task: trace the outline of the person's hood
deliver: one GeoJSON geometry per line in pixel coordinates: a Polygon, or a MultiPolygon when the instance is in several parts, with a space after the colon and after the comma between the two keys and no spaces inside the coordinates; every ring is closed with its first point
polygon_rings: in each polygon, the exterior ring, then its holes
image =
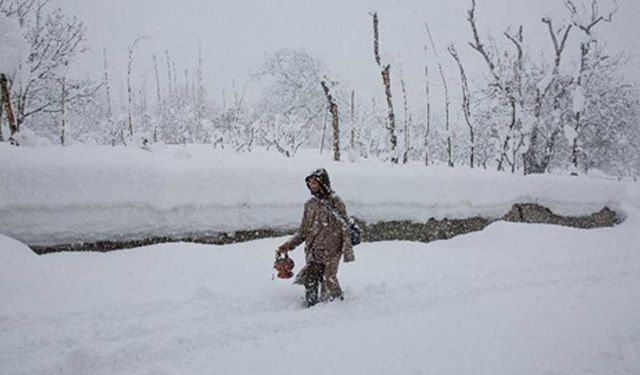
{"type": "Polygon", "coordinates": [[[316,177],[320,182],[323,191],[319,192],[320,197],[318,194],[313,194],[321,198],[325,198],[329,196],[332,192],[331,185],[328,173],[324,168],[319,168],[314,171],[309,175],[305,179],[305,184],[311,177],[316,177]]]}

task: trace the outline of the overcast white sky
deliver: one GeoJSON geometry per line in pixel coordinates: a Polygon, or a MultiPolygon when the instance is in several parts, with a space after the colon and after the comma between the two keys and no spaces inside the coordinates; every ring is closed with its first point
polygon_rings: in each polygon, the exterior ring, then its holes
{"type": "MultiPolygon", "coordinates": [[[[468,69],[480,72],[484,67],[466,43],[471,38],[466,16],[471,0],[226,0],[54,0],[54,4],[79,17],[86,23],[90,50],[73,68],[76,74],[99,78],[102,73],[102,48],[106,47],[117,94],[125,82],[126,48],[138,35],[147,36],[136,53],[136,80],[145,77],[153,88],[152,53],[161,56],[161,77],[166,77],[163,50],[168,50],[177,62],[180,80],[186,68],[193,70],[197,60],[198,41],[203,45],[204,73],[210,96],[219,102],[223,88],[230,97],[232,79],[241,85],[260,64],[266,51],[286,47],[302,47],[325,62],[341,82],[348,81],[362,92],[380,90],[380,76],[372,56],[372,29],[370,11],[376,10],[380,16],[381,50],[383,59],[395,65],[401,59],[411,94],[414,98],[422,94],[425,38],[424,22],[428,21],[451,80],[458,82],[453,60],[445,53],[446,44],[453,43],[457,46],[468,69]]],[[[534,53],[549,44],[549,37],[540,17],[551,14],[558,25],[569,20],[562,0],[478,0],[477,16],[482,35],[493,33],[498,39],[509,25],[525,25],[525,37],[534,53]]],[[[640,82],[640,64],[637,56],[640,51],[640,0],[618,0],[620,9],[612,24],[602,24],[597,33],[612,51],[626,51],[635,55],[631,65],[625,69],[630,80],[640,82]]],[[[600,0],[603,12],[611,8],[611,0],[600,0]]],[[[579,34],[575,32],[573,38],[574,45],[579,34]]],[[[572,69],[568,63],[564,69],[572,69]]]]}

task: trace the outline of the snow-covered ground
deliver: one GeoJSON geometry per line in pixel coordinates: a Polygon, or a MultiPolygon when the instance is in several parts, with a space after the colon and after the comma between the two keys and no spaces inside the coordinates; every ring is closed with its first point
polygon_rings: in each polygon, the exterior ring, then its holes
{"type": "MultiPolygon", "coordinates": [[[[0,145],[0,229],[0,351],[0,374],[130,375],[205,374],[545,374],[640,374],[640,184],[592,177],[532,176],[526,178],[505,173],[420,166],[392,166],[378,162],[334,163],[309,152],[288,160],[265,150],[243,155],[201,147],[160,147],[147,151],[131,148],[88,147],[10,148],[0,145]],[[355,263],[343,265],[339,274],[347,300],[302,309],[302,288],[272,277],[273,253],[284,237],[224,246],[172,243],[107,253],[57,253],[37,257],[25,244],[197,230],[233,230],[257,227],[295,227],[308,194],[302,182],[309,170],[325,166],[352,213],[369,220],[416,219],[446,216],[501,215],[515,202],[537,202],[563,214],[591,213],[606,205],[621,212],[626,219],[617,227],[586,230],[546,225],[496,222],[479,232],[427,244],[393,241],[357,245],[355,263]]],[[[303,262],[300,248],[293,253],[298,270],[303,262]]]]}
{"type": "Polygon", "coordinates": [[[527,177],[476,169],[436,167],[426,168],[420,164],[395,166],[377,161],[364,160],[354,163],[332,163],[327,152],[323,157],[316,151],[304,151],[291,160],[273,151],[259,149],[247,154],[238,154],[231,150],[215,150],[210,145],[154,146],[148,151],[133,147],[95,147],[81,145],[69,147],[18,148],[0,143],[0,227],[5,234],[31,245],[41,245],[109,239],[132,239],[144,237],[259,229],[293,229],[299,224],[302,204],[309,197],[303,178],[317,167],[324,167],[329,171],[334,188],[346,202],[350,213],[369,222],[384,220],[410,220],[425,221],[430,218],[483,216],[500,218],[515,203],[539,203],[560,214],[578,215],[594,213],[606,206],[618,210],[626,202],[640,202],[635,183],[622,183],[609,179],[544,175],[527,177]]]}
{"type": "MultiPolygon", "coordinates": [[[[627,220],[613,228],[583,230],[554,226],[497,222],[482,231],[432,243],[386,242],[360,244],[356,249],[357,262],[343,265],[340,274],[347,300],[305,309],[301,307],[302,288],[272,277],[273,251],[283,238],[220,246],[178,243],[107,253],[60,253],[37,257],[22,243],[0,236],[0,374],[109,374],[399,374],[629,374],[640,374],[640,230],[640,211],[629,208],[627,220]]],[[[293,252],[299,270],[302,251],[293,252]]]]}

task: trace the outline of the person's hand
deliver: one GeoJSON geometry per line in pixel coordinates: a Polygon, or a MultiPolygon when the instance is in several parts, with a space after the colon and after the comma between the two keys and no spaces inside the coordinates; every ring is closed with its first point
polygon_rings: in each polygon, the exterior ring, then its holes
{"type": "Polygon", "coordinates": [[[290,251],[291,251],[291,247],[289,243],[287,242],[278,247],[278,250],[276,251],[277,255],[284,254],[285,254],[290,251]]]}

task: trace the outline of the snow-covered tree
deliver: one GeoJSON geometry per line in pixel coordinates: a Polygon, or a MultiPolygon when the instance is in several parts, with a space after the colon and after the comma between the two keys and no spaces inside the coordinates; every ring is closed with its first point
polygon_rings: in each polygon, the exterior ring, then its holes
{"type": "Polygon", "coordinates": [[[618,11],[617,5],[607,14],[601,14],[598,1],[592,0],[590,7],[579,7],[574,0],[565,0],[565,5],[569,10],[573,23],[582,33],[583,40],[580,43],[580,60],[579,69],[576,74],[575,85],[572,91],[573,96],[573,111],[574,115],[573,128],[571,144],[571,150],[573,169],[573,174],[577,173],[579,167],[580,143],[580,135],[584,127],[585,98],[589,89],[589,79],[596,71],[601,60],[607,58],[602,56],[602,52],[598,46],[598,41],[594,31],[597,26],[604,22],[612,22],[614,16],[618,11]]]}
{"type": "Polygon", "coordinates": [[[467,19],[472,31],[472,40],[469,44],[481,57],[489,73],[489,82],[482,96],[492,99],[496,106],[494,112],[504,118],[504,125],[496,128],[494,134],[498,139],[497,162],[497,170],[504,170],[507,164],[511,166],[512,171],[516,169],[518,151],[522,145],[523,133],[522,135],[524,100],[523,75],[525,56],[522,46],[523,42],[522,27],[515,34],[508,30],[503,34],[514,46],[516,51],[512,52],[505,47],[500,48],[493,39],[488,46],[481,38],[476,17],[476,0],[472,0],[467,19]]]}
{"type": "Polygon", "coordinates": [[[301,49],[281,49],[268,53],[256,76],[265,85],[257,109],[263,118],[259,122],[261,139],[268,145],[272,145],[282,152],[286,151],[290,154],[296,150],[309,139],[312,134],[319,134],[322,124],[322,115],[327,107],[326,100],[320,83],[328,73],[324,64],[301,49]],[[281,143],[285,139],[287,148],[281,143]]]}
{"type": "MultiPolygon", "coordinates": [[[[234,150],[244,152],[250,152],[256,143],[256,128],[258,124],[253,108],[246,103],[246,97],[247,83],[244,84],[242,90],[238,90],[234,81],[232,82],[233,94],[233,101],[229,107],[222,110],[215,121],[218,125],[218,131],[222,130],[221,138],[232,146],[234,150]]],[[[215,141],[215,136],[211,138],[215,141]]]]}
{"type": "Polygon", "coordinates": [[[52,113],[59,114],[63,111],[62,104],[68,105],[94,95],[100,85],[87,80],[76,80],[66,76],[69,65],[81,54],[85,51],[85,26],[80,20],[63,12],[60,8],[52,8],[47,0],[8,0],[0,2],[0,13],[17,21],[28,44],[28,52],[19,67],[18,77],[13,81],[12,96],[16,104],[16,120],[18,131],[23,123],[30,118],[40,116],[39,121],[32,121],[32,128],[52,135],[58,132],[51,123],[52,113]],[[64,80],[64,92],[62,92],[61,84],[64,80]]]}
{"type": "Polygon", "coordinates": [[[590,169],[595,163],[609,169],[614,167],[610,164],[615,146],[606,140],[616,139],[629,147],[625,148],[626,155],[634,154],[632,143],[624,140],[634,138],[631,130],[620,133],[619,123],[632,124],[634,114],[633,91],[619,79],[616,72],[621,63],[621,58],[607,55],[591,30],[601,22],[611,21],[617,7],[602,15],[599,10],[598,0],[592,0],[585,8],[576,6],[574,1],[565,0],[572,22],[557,27],[549,16],[541,20],[547,27],[549,39],[547,58],[535,58],[526,48],[523,28],[507,29],[501,42],[493,38],[482,39],[475,14],[476,0],[472,0],[468,18],[473,38],[470,44],[484,62],[489,74],[486,82],[475,94],[475,103],[483,102],[474,113],[483,124],[476,140],[484,145],[477,148],[483,154],[495,152],[498,169],[504,169],[508,164],[512,171],[522,168],[525,174],[542,173],[553,167],[567,168],[570,164],[573,171],[590,169]],[[569,69],[571,64],[565,63],[567,49],[574,47],[567,42],[573,29],[580,35],[577,69],[569,69]],[[624,103],[629,110],[620,110],[620,103],[624,103]],[[622,118],[615,118],[614,113],[618,113],[622,118]],[[605,132],[610,135],[602,138],[605,132]]]}
{"type": "Polygon", "coordinates": [[[11,99],[11,84],[15,81],[26,52],[28,49],[28,44],[23,36],[18,20],[7,16],[8,11],[0,12],[0,141],[4,140],[2,127],[3,111],[6,115],[10,130],[10,140],[18,130],[17,123],[11,99]]]}
{"type": "MultiPolygon", "coordinates": [[[[581,108],[581,125],[580,132],[573,134],[580,146],[578,150],[580,156],[577,166],[580,170],[586,171],[595,168],[617,175],[636,175],[640,172],[638,162],[640,158],[640,90],[627,82],[614,68],[620,61],[616,56],[609,56],[609,58],[601,62],[596,72],[592,72],[587,84],[588,89],[579,100],[583,101],[581,108]]],[[[572,156],[571,164],[575,167],[574,161],[572,156]]],[[[573,126],[569,126],[569,131],[574,130],[573,126]]],[[[568,145],[573,146],[573,138],[568,145]]]]}

